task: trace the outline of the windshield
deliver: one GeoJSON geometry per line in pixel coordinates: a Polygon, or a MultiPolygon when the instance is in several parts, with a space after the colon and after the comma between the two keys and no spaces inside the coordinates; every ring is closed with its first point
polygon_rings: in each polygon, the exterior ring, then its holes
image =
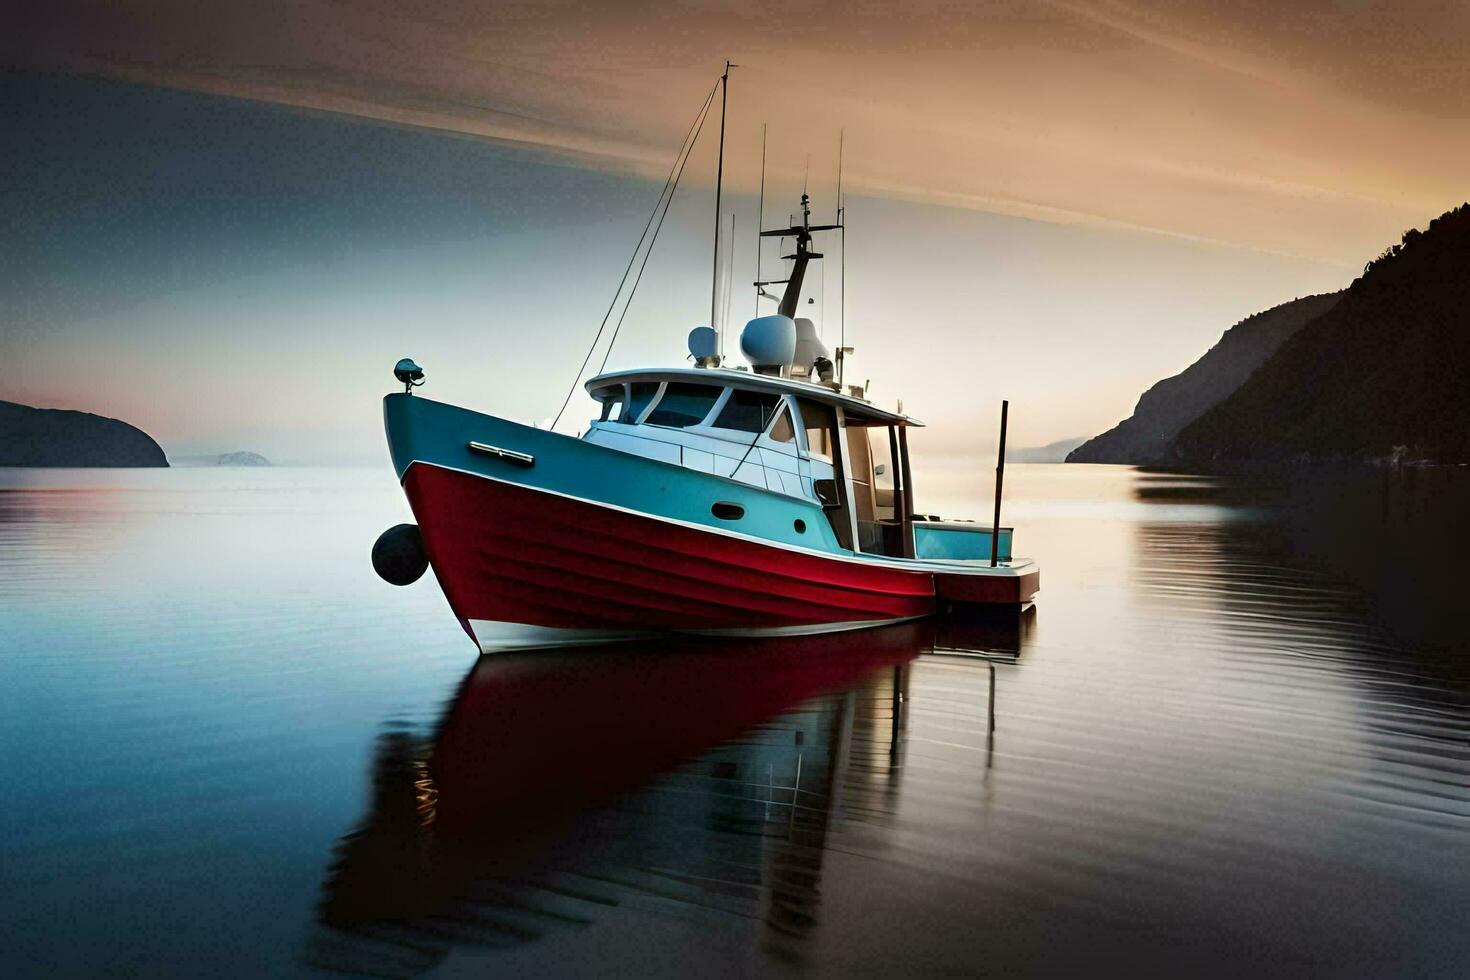
{"type": "Polygon", "coordinates": [[[698,424],[704,420],[723,391],[719,386],[678,383],[669,383],[663,396],[644,422],[650,424],[680,428],[698,424]]]}
{"type": "Polygon", "coordinates": [[[764,431],[778,408],[781,396],[767,392],[758,392],[734,389],[714,424],[716,427],[752,433],[764,431]]]}

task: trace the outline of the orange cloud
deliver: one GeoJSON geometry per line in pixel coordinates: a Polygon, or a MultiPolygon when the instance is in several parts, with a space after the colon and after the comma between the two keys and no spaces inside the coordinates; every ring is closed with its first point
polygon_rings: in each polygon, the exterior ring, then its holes
{"type": "Polygon", "coordinates": [[[1139,228],[1356,265],[1386,240],[1466,196],[1462,162],[1470,156],[1470,128],[1462,125],[1470,100],[1467,14],[1450,10],[1353,8],[1322,2],[1226,11],[1213,4],[991,2],[957,5],[929,0],[901,4],[601,3],[584,0],[538,3],[343,4],[295,0],[206,8],[187,2],[57,0],[22,12],[3,55],[12,65],[80,71],[366,116],[537,145],[595,167],[661,173],[689,117],[727,55],[742,65],[732,86],[730,175],[738,186],[755,182],[760,122],[770,122],[777,176],[794,177],[813,152],[828,176],[838,127],[848,130],[851,189],[1051,220],[1139,228]]]}

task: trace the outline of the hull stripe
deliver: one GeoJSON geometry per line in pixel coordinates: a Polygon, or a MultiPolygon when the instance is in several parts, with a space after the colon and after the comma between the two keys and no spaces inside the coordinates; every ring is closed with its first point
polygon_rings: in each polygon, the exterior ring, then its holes
{"type": "Polygon", "coordinates": [[[681,635],[720,638],[770,638],[816,636],[844,632],[880,628],[913,621],[924,617],[909,617],[904,619],[870,620],[781,627],[685,630],[660,632],[634,629],[620,630],[575,629],[539,627],[480,620],[472,622],[481,637],[477,642],[483,653],[491,653],[575,645],[618,643],[681,635]]]}

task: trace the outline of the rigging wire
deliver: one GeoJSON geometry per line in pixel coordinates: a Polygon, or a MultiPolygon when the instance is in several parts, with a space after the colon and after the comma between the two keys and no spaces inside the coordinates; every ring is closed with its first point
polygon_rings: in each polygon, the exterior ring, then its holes
{"type": "MultiPolygon", "coordinates": [[[[681,144],[670,172],[631,255],[622,277],[594,338],[574,380],[550,428],[553,430],[566,410],[581,378],[604,332],[612,312],[627,282],[629,275],[657,214],[661,205],[667,214],[667,206],[664,201],[666,195],[672,200],[672,190],[677,187],[678,174],[682,174],[683,167],[679,160],[687,161],[688,154],[691,150],[706,117],[719,82],[716,82],[707,95],[695,119],[681,144]]],[[[650,252],[653,243],[650,239],[648,246],[650,252]]],[[[606,365],[606,356],[602,364],[606,365]]],[[[657,234],[656,229],[654,233],[655,239],[657,234]]],[[[628,297],[631,302],[632,294],[628,297]]]]}
{"type": "MultiPolygon", "coordinates": [[[[784,400],[778,400],[776,408],[772,415],[771,420],[766,422],[762,428],[758,430],[742,456],[730,474],[730,479],[738,479],[737,475],[754,449],[777,417],[787,410],[784,400]]],[[[764,468],[763,460],[760,465],[764,468]]]]}
{"type": "Polygon", "coordinates": [[[715,89],[712,88],[682,160],[678,163],[676,171],[672,174],[672,184],[667,198],[663,203],[663,210],[653,228],[653,232],[619,318],[610,339],[599,369],[599,373],[605,370],[607,362],[649,259],[679,182],[705,122],[715,89]]]}

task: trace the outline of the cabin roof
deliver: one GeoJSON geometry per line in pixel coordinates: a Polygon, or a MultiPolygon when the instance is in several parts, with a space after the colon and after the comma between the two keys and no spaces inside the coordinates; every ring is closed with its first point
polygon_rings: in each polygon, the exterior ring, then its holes
{"type": "Polygon", "coordinates": [[[923,423],[911,417],[879,408],[867,400],[835,391],[824,385],[805,381],[725,368],[655,368],[651,369],[631,369],[608,372],[591,378],[584,384],[588,392],[612,382],[639,381],[678,381],[786,393],[842,407],[849,419],[858,422],[875,422],[920,427],[923,423]]]}

